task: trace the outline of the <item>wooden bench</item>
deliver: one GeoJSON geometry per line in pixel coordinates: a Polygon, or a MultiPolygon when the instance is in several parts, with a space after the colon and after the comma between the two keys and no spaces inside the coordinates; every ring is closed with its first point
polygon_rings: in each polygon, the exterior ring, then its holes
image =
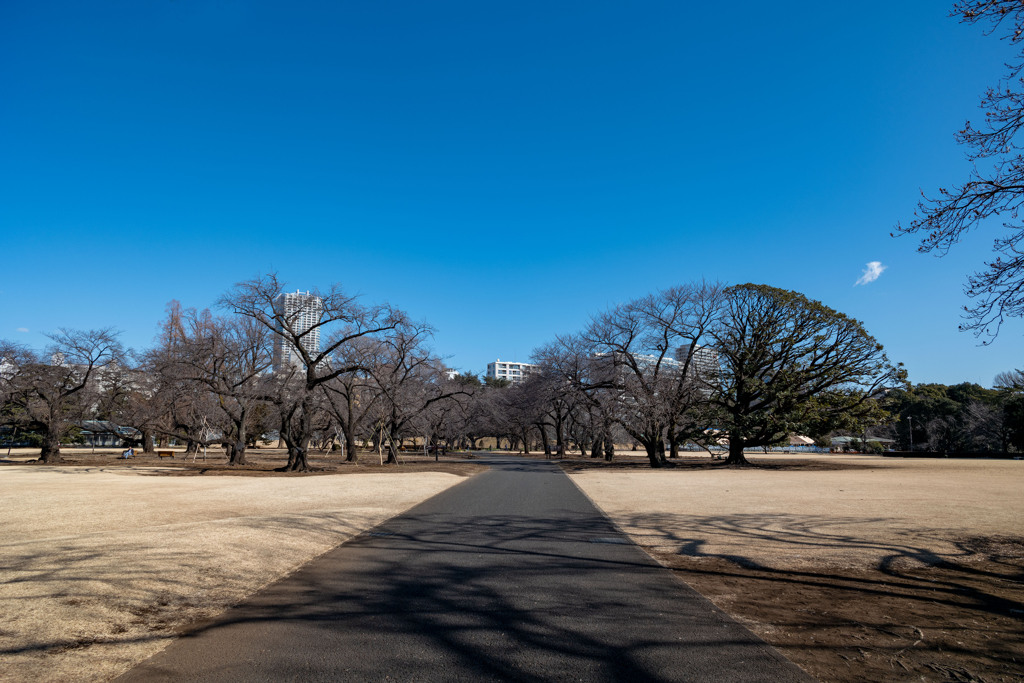
{"type": "Polygon", "coordinates": [[[168,450],[157,450],[156,452],[159,458],[169,457],[172,458],[175,456],[174,451],[168,450]]]}

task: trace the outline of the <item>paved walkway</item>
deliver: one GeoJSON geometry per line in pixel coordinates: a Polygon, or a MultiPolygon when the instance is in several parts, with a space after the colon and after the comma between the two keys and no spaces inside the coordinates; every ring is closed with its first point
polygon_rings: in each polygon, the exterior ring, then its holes
{"type": "Polygon", "coordinates": [[[189,680],[194,681],[485,681],[804,681],[810,678],[659,565],[621,535],[555,465],[537,460],[492,457],[491,468],[328,553],[130,671],[123,681],[189,680]]]}

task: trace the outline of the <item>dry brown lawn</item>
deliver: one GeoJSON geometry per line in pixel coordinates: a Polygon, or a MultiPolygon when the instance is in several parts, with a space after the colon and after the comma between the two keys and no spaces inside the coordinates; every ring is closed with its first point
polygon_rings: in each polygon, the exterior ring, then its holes
{"type": "Polygon", "coordinates": [[[0,474],[0,681],[106,681],[166,646],[182,626],[213,615],[355,535],[462,480],[456,473],[429,470],[428,462],[406,469],[373,467],[372,463],[323,476],[201,476],[218,472],[211,459],[194,467],[168,461],[149,467],[114,460],[113,453],[69,453],[68,461],[92,461],[92,466],[4,465],[0,474]]]}
{"type": "Polygon", "coordinates": [[[863,456],[771,456],[752,459],[759,467],[730,469],[705,457],[680,459],[678,467],[651,471],[643,458],[619,457],[612,467],[585,460],[563,462],[575,481],[625,532],[683,579],[823,681],[901,680],[1004,681],[1024,679],[1024,460],[903,459],[863,456]]]}

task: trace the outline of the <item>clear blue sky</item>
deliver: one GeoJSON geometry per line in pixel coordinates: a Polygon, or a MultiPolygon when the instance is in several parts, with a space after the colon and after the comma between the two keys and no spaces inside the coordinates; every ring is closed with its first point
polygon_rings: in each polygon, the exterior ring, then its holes
{"type": "Polygon", "coordinates": [[[0,8],[0,336],[39,347],[55,328],[118,327],[127,346],[148,347],[169,300],[206,308],[236,282],[273,269],[297,289],[338,283],[370,302],[387,301],[436,326],[435,348],[453,367],[480,372],[494,357],[523,360],[556,333],[579,330],[591,313],[660,288],[696,279],[765,283],[796,290],[861,320],[916,381],[991,383],[996,372],[1024,366],[1024,323],[1014,320],[990,348],[957,330],[964,278],[988,256],[994,231],[976,234],[944,259],[916,253],[913,239],[888,236],[896,222],[910,219],[919,192],[960,182],[969,168],[952,136],[968,118],[979,120],[978,96],[1001,76],[1013,46],[947,17],[949,3],[933,0],[849,3],[546,1],[405,1],[261,2],[253,0],[6,1],[0,8]],[[853,285],[872,260],[886,267],[874,283],[853,285]]]}

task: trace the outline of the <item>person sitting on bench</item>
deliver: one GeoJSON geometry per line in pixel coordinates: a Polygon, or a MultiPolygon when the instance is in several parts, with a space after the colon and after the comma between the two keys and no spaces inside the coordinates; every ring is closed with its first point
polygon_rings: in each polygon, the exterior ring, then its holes
{"type": "Polygon", "coordinates": [[[127,450],[123,451],[122,455],[122,459],[127,459],[130,457],[134,457],[134,451],[132,447],[129,447],[127,450]]]}

